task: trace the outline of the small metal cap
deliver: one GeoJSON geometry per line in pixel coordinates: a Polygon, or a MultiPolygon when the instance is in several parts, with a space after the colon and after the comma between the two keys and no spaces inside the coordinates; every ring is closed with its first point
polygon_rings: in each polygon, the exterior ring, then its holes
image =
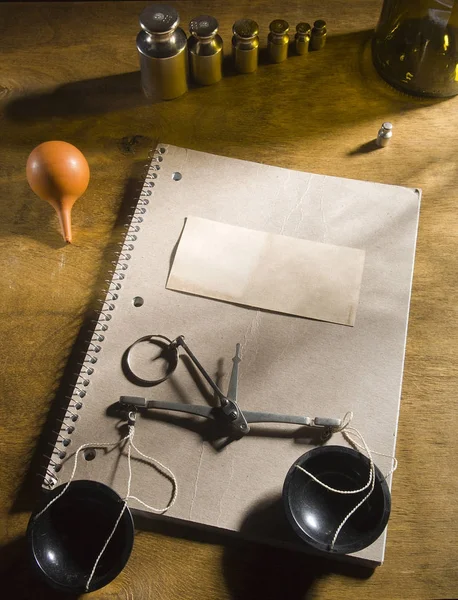
{"type": "Polygon", "coordinates": [[[233,28],[233,34],[241,38],[246,39],[250,39],[258,36],[259,32],[259,27],[257,23],[253,20],[249,19],[240,19],[234,23],[233,28]]]}
{"type": "Polygon", "coordinates": [[[219,26],[218,22],[214,17],[206,15],[201,15],[191,20],[189,24],[189,29],[191,34],[197,38],[201,39],[205,39],[214,37],[218,31],[219,26]]]}
{"type": "Polygon", "coordinates": [[[140,15],[139,19],[141,28],[148,33],[160,35],[169,33],[175,30],[179,23],[179,16],[177,11],[173,7],[163,4],[155,4],[145,8],[140,15]]]}
{"type": "Polygon", "coordinates": [[[392,131],[393,127],[390,122],[384,122],[381,126],[377,136],[376,143],[378,147],[384,147],[388,145],[392,136],[392,131]]]}
{"type": "Polygon", "coordinates": [[[301,22],[297,24],[296,29],[297,35],[298,33],[301,37],[302,36],[310,35],[311,31],[311,26],[309,23],[305,22],[301,22]]]}
{"type": "Polygon", "coordinates": [[[272,21],[269,26],[270,32],[274,34],[275,35],[283,35],[289,32],[289,25],[287,21],[281,19],[277,19],[273,21],[272,21]]]}
{"type": "Polygon", "coordinates": [[[326,31],[326,23],[324,20],[320,19],[321,20],[316,20],[314,23],[314,29],[320,32],[325,33],[326,31]]]}

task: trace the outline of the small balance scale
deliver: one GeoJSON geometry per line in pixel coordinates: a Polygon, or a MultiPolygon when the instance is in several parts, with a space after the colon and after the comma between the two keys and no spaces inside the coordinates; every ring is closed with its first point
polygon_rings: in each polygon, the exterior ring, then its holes
{"type": "Polygon", "coordinates": [[[274,423],[291,424],[321,429],[323,442],[332,435],[333,430],[341,426],[341,419],[332,418],[286,415],[267,412],[256,412],[242,410],[238,403],[238,381],[239,365],[241,361],[240,344],[236,344],[236,351],[232,360],[233,365],[228,388],[227,395],[224,394],[202,365],[186,343],[183,335],[178,336],[174,341],[162,335],[151,335],[140,338],[129,347],[124,356],[123,367],[127,377],[133,382],[143,386],[155,386],[166,380],[177,368],[179,360],[179,348],[183,349],[218,398],[219,405],[215,407],[151,400],[136,396],[121,396],[119,402],[127,409],[135,411],[140,409],[173,411],[198,416],[217,421],[225,426],[230,436],[234,439],[239,439],[250,432],[250,424],[257,423],[274,423]],[[136,345],[145,342],[155,343],[161,346],[168,363],[167,373],[164,377],[152,380],[145,379],[134,372],[132,365],[132,351],[136,345]]]}

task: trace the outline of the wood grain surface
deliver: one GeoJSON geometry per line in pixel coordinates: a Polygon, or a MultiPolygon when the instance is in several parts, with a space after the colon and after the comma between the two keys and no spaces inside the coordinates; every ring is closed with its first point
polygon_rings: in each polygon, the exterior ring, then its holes
{"type": "Polygon", "coordinates": [[[215,14],[229,56],[231,24],[242,15],[258,20],[265,48],[268,23],[279,16],[293,24],[322,17],[328,21],[329,37],[325,50],[277,65],[261,64],[254,75],[236,76],[231,72],[215,87],[191,89],[184,97],[163,104],[149,104],[140,91],[135,39],[142,2],[0,4],[0,258],[1,286],[0,523],[2,598],[59,598],[32,577],[26,561],[24,533],[41,482],[34,476],[40,437],[55,407],[55,397],[69,382],[83,325],[91,314],[119,240],[125,215],[132,204],[148,151],[157,140],[204,151],[319,173],[423,188],[423,196],[413,288],[397,448],[399,468],[394,477],[392,517],[389,524],[386,562],[372,573],[283,551],[180,528],[139,530],[131,558],[124,572],[111,584],[87,597],[101,599],[125,598],[167,600],[350,598],[454,598],[458,597],[457,432],[457,330],[458,98],[444,101],[411,98],[395,91],[378,78],[371,64],[369,41],[381,7],[381,0],[293,0],[280,3],[263,0],[175,2],[185,25],[196,14],[215,14]],[[27,156],[38,143],[56,138],[75,144],[86,155],[92,172],[89,188],[73,209],[74,245],[63,245],[52,207],[35,197],[24,176],[27,156]],[[373,151],[372,142],[382,121],[394,122],[393,142],[386,149],[373,151]]]}

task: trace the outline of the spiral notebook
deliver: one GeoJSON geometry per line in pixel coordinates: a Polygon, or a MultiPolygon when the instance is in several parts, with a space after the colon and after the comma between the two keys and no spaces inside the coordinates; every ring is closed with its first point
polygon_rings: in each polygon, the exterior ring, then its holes
{"type": "MultiPolygon", "coordinates": [[[[159,334],[173,339],[182,334],[197,357],[223,390],[227,390],[236,343],[241,345],[238,398],[241,410],[340,418],[348,411],[354,411],[353,425],[362,432],[371,450],[394,455],[420,199],[420,190],[319,175],[218,156],[159,143],[154,155],[90,344],[43,483],[50,488],[68,480],[73,466],[73,453],[82,443],[119,441],[121,418],[115,408],[121,395],[206,406],[213,401],[207,387],[183,358],[171,378],[156,387],[141,387],[124,376],[121,359],[128,346],[144,335],[159,334]],[[346,251],[351,258],[351,285],[342,294],[353,310],[349,323],[318,312],[308,317],[283,304],[264,307],[256,295],[223,297],[212,276],[209,290],[183,285],[183,257],[188,253],[187,226],[204,219],[220,231],[244,229],[270,236],[286,236],[305,248],[309,243],[322,254],[322,245],[340,248],[332,264],[347,274],[346,251]]],[[[139,449],[170,467],[178,480],[178,498],[171,510],[161,517],[237,533],[244,537],[304,550],[303,542],[286,526],[281,503],[282,484],[289,468],[298,457],[313,447],[314,441],[299,434],[297,426],[258,424],[246,437],[218,448],[208,434],[210,424],[200,417],[164,411],[151,412],[137,418],[135,439],[139,449]]],[[[98,480],[113,487],[122,497],[126,494],[127,464],[125,455],[119,449],[99,451],[79,461],[76,478],[98,480]]],[[[148,504],[166,506],[171,494],[170,483],[142,461],[134,462],[132,492],[148,504]]],[[[374,544],[347,558],[375,566],[383,561],[386,531],[374,544]]],[[[190,268],[192,285],[202,284],[207,264],[197,255],[190,268]]],[[[391,460],[379,456],[376,461],[382,472],[390,471],[391,460]]],[[[194,230],[192,240],[216,245],[194,230]]],[[[334,434],[328,443],[346,445],[342,435],[334,434]]],[[[231,267],[231,277],[240,282],[240,269],[231,267]]],[[[288,272],[288,260],[272,280],[288,272]]],[[[247,273],[250,281],[261,272],[257,267],[247,273]]],[[[302,274],[296,270],[287,279],[288,285],[302,274]]],[[[134,500],[130,508],[145,512],[134,500]]],[[[301,296],[308,283],[303,281],[298,292],[301,296]]]]}

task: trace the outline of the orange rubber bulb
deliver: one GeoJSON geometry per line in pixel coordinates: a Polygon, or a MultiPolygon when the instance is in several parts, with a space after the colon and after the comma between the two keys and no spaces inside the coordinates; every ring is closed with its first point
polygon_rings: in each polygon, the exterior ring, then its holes
{"type": "Polygon", "coordinates": [[[61,226],[63,238],[68,243],[72,243],[71,210],[76,200],[86,191],[90,176],[89,166],[83,154],[74,146],[64,141],[49,141],[41,144],[32,151],[27,161],[26,171],[27,179],[31,188],[39,197],[52,205],[56,211],[61,226]]]}

